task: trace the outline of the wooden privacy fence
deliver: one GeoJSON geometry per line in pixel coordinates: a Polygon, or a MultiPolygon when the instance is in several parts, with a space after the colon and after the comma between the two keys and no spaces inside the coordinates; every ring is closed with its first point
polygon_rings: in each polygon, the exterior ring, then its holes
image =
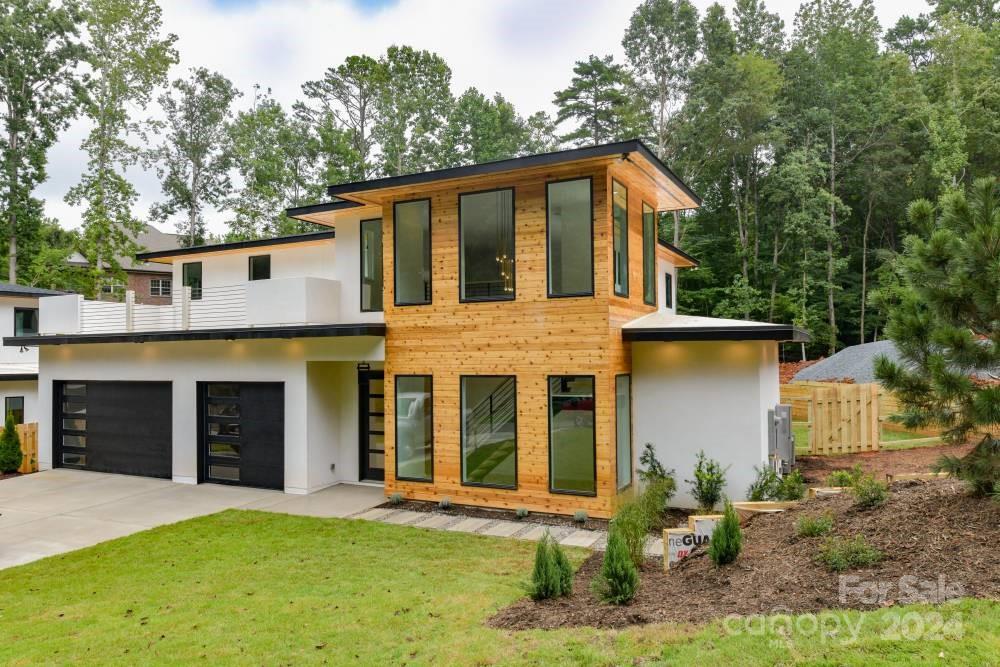
{"type": "Polygon", "coordinates": [[[844,384],[827,388],[817,387],[813,388],[809,406],[809,446],[811,454],[827,454],[878,451],[880,442],[879,393],[878,385],[872,384],[849,385],[844,384]]]}
{"type": "MultiPolygon", "coordinates": [[[[781,385],[780,390],[781,402],[792,406],[792,421],[804,422],[809,420],[809,407],[814,388],[828,389],[832,387],[852,387],[863,386],[850,383],[821,382],[815,381],[797,381],[793,383],[781,385]]],[[[871,386],[877,391],[880,417],[882,429],[909,433],[916,437],[935,436],[941,434],[941,429],[933,426],[919,429],[907,429],[902,425],[889,420],[890,416],[901,412],[901,407],[896,397],[876,383],[864,386],[871,386]]]]}
{"type": "Polygon", "coordinates": [[[37,471],[38,465],[38,426],[37,422],[16,425],[16,429],[19,437],[22,454],[22,461],[21,465],[18,469],[18,473],[28,473],[37,471]]]}

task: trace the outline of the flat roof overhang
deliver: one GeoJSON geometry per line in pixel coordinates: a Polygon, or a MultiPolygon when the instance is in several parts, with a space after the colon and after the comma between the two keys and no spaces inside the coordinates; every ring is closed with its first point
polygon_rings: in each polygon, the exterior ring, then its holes
{"type": "Polygon", "coordinates": [[[38,373],[20,373],[18,374],[0,374],[0,382],[9,381],[37,381],[38,377],[38,373]]]}
{"type": "Polygon", "coordinates": [[[367,336],[385,337],[386,325],[381,323],[363,323],[359,324],[329,324],[267,327],[163,331],[147,332],[130,332],[4,337],[4,346],[29,346],[106,343],[135,343],[180,341],[247,340],[367,336]]]}
{"type": "Polygon", "coordinates": [[[176,259],[195,255],[232,253],[244,250],[264,247],[292,245],[305,246],[326,242],[335,238],[335,230],[329,230],[281,237],[224,243],[141,253],[136,255],[136,260],[169,264],[176,259]]]}
{"type": "Polygon", "coordinates": [[[758,325],[745,327],[729,326],[654,327],[646,328],[626,328],[622,330],[624,340],[633,342],[706,341],[722,341],[771,340],[779,342],[810,342],[810,337],[805,331],[789,325],[758,325]]]}

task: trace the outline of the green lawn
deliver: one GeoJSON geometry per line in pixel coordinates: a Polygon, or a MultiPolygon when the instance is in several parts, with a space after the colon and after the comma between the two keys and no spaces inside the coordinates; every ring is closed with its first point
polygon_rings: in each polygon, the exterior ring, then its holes
{"type": "MultiPolygon", "coordinates": [[[[882,449],[907,449],[928,446],[935,446],[941,443],[940,439],[882,428],[880,438],[882,449]]],[[[805,455],[809,454],[808,437],[808,422],[793,422],[793,434],[795,439],[796,453],[800,455],[805,455]]]]}
{"type": "MultiPolygon", "coordinates": [[[[531,565],[534,544],[349,520],[307,518],[257,512],[230,511],[138,534],[86,549],[0,572],[0,660],[1,664],[75,663],[79,664],[192,663],[290,664],[317,663],[375,665],[406,664],[466,665],[471,664],[749,664],[804,663],[859,666],[880,663],[939,662],[939,653],[951,664],[986,664],[1000,656],[1000,603],[971,600],[936,608],[946,618],[962,618],[964,639],[896,640],[885,638],[899,609],[836,616],[863,626],[858,642],[845,644],[844,634],[818,637],[806,624],[786,635],[778,629],[764,634],[727,634],[720,622],[705,626],[657,625],[617,631],[582,629],[509,633],[482,626],[490,613],[523,595],[521,585],[531,565]]],[[[570,554],[579,563],[582,551],[570,554]]]]}

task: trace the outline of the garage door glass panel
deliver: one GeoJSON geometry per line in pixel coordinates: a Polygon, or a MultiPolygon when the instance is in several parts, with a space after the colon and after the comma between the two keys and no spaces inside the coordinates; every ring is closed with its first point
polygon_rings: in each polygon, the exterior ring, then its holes
{"type": "Polygon", "coordinates": [[[209,452],[210,456],[224,457],[229,458],[239,458],[240,445],[232,443],[213,442],[209,444],[209,452]]]}
{"type": "Polygon", "coordinates": [[[208,424],[208,434],[211,436],[220,436],[239,437],[240,433],[240,427],[239,423],[212,422],[208,424]]]}
{"type": "Polygon", "coordinates": [[[220,402],[216,403],[208,403],[208,415],[211,417],[223,417],[240,418],[240,407],[238,403],[226,402],[220,402]]]}
{"type": "Polygon", "coordinates": [[[62,439],[62,443],[64,447],[86,448],[86,436],[82,435],[63,434],[62,439]]]}
{"type": "Polygon", "coordinates": [[[85,419],[63,419],[62,426],[64,430],[83,431],[87,429],[87,423],[85,419]]]}
{"type": "Polygon", "coordinates": [[[596,444],[594,426],[594,415],[595,401],[593,376],[549,376],[549,432],[550,490],[554,492],[593,496],[596,492],[596,444]]]}
{"type": "Polygon", "coordinates": [[[62,461],[63,465],[74,466],[86,466],[86,455],[76,453],[64,452],[62,455],[62,461]]]}
{"type": "Polygon", "coordinates": [[[74,402],[64,401],[62,408],[63,414],[70,415],[86,415],[86,404],[74,402]]]}
{"type": "Polygon", "coordinates": [[[209,477],[213,479],[234,482],[240,481],[240,472],[238,467],[233,466],[211,465],[209,468],[209,477]]]}
{"type": "Polygon", "coordinates": [[[239,385],[230,383],[210,383],[208,386],[208,396],[213,397],[239,397],[239,385]]]}
{"type": "Polygon", "coordinates": [[[75,397],[86,397],[87,393],[85,384],[73,383],[66,383],[63,387],[62,391],[64,397],[74,396],[75,397]]]}

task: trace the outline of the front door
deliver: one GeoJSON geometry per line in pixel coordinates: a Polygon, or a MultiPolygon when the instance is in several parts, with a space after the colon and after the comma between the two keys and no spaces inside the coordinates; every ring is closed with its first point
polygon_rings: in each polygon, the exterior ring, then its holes
{"type": "Polygon", "coordinates": [[[366,480],[383,481],[385,465],[384,394],[384,373],[380,370],[359,369],[359,417],[360,431],[359,435],[360,447],[359,457],[360,461],[359,479],[366,480]]]}

